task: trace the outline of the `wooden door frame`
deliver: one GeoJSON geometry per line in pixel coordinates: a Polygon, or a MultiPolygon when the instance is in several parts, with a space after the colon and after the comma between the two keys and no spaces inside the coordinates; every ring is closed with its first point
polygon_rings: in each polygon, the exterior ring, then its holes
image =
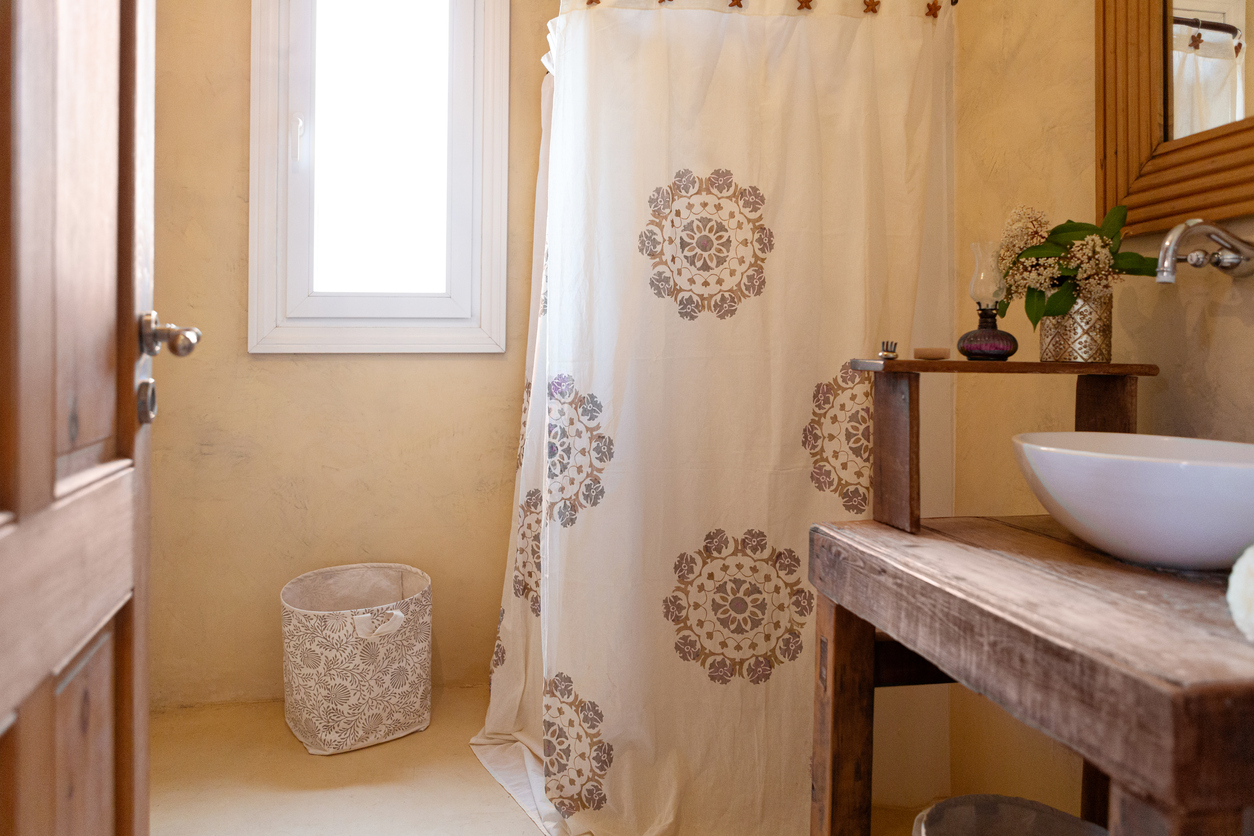
{"type": "Polygon", "coordinates": [[[1254,117],[1177,140],[1166,140],[1168,102],[1165,84],[1168,34],[1163,0],[1096,0],[1096,152],[1097,174],[1096,217],[1101,218],[1114,205],[1127,204],[1129,215],[1125,236],[1162,231],[1193,217],[1222,220],[1254,213],[1254,117]]]}
{"type": "Polygon", "coordinates": [[[139,348],[139,315],[153,309],[155,106],[157,75],[157,0],[122,0],[122,73],[120,85],[118,228],[118,455],[128,456],[141,478],[135,480],[134,509],[134,588],[130,601],[118,615],[117,737],[128,744],[117,746],[117,831],[120,836],[148,836],[148,645],[150,512],[150,456],[153,429],[140,423],[136,404],[139,381],[152,377],[152,359],[139,348]]]}
{"type": "Polygon", "coordinates": [[[140,478],[135,479],[134,508],[134,569],[132,598],[117,616],[117,724],[116,807],[118,836],[147,836],[149,831],[148,730],[149,694],[148,634],[149,624],[150,503],[150,425],[139,423],[136,391],[140,380],[152,377],[152,358],[141,352],[138,331],[139,315],[153,309],[155,193],[155,80],[156,0],[122,0],[119,148],[119,278],[118,415],[119,455],[130,457],[140,478]]]}

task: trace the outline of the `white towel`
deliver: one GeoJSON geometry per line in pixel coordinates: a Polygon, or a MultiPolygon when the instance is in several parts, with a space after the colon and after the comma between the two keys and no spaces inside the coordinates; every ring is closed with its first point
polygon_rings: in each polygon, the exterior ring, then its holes
{"type": "Polygon", "coordinates": [[[1247,639],[1254,642],[1254,546],[1251,546],[1237,561],[1230,576],[1227,594],[1227,598],[1231,613],[1236,624],[1247,639]]]}

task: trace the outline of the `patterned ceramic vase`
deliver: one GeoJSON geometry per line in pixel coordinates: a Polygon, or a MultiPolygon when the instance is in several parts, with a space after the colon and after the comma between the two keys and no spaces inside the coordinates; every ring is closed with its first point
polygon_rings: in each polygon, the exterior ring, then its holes
{"type": "Polygon", "coordinates": [[[1063,316],[1042,318],[1040,325],[1040,362],[1079,362],[1110,363],[1112,355],[1113,299],[1111,293],[1094,300],[1078,299],[1071,311],[1063,316]]]}

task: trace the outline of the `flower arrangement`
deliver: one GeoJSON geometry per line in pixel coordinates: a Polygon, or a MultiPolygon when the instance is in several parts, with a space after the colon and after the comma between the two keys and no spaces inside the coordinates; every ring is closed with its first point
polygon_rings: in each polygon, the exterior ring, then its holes
{"type": "Polygon", "coordinates": [[[1070,221],[1051,228],[1044,212],[1020,205],[1012,212],[1005,225],[997,256],[998,268],[1006,283],[1005,297],[999,302],[998,315],[1004,318],[1012,300],[1023,297],[1028,317],[1035,329],[1043,317],[1063,316],[1070,312],[1078,299],[1095,300],[1110,293],[1114,284],[1126,275],[1155,276],[1157,261],[1135,253],[1119,251],[1127,215],[1126,205],[1112,208],[1100,226],[1070,221]]]}

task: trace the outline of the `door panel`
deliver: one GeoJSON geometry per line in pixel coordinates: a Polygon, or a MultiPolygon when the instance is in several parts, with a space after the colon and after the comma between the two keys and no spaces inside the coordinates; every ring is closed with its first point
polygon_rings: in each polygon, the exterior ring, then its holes
{"type": "Polygon", "coordinates": [[[0,722],[16,717],[0,738],[0,836],[147,834],[147,578],[149,429],[136,418],[136,384],[151,374],[151,361],[139,352],[138,315],[152,305],[154,0],[0,0],[0,100],[11,121],[0,127],[0,585],[0,722]]]}
{"type": "Polygon", "coordinates": [[[55,691],[55,713],[56,815],[58,836],[109,836],[115,832],[114,791],[114,657],[112,632],[106,629],[63,676],[55,691]]]}
{"type": "Polygon", "coordinates": [[[8,394],[14,415],[7,441],[15,450],[15,472],[7,475],[14,484],[15,498],[9,509],[20,515],[42,509],[53,500],[55,429],[53,420],[55,359],[53,290],[55,178],[55,6],[47,0],[14,0],[7,31],[0,33],[0,39],[12,45],[3,71],[9,78],[12,98],[4,112],[12,113],[10,129],[12,179],[8,203],[13,207],[11,223],[5,230],[12,256],[0,269],[10,270],[10,302],[13,318],[9,323],[13,376],[8,394]]]}
{"type": "Polygon", "coordinates": [[[132,522],[135,470],[129,468],[112,478],[96,484],[0,532],[0,576],[8,589],[25,591],[21,596],[5,593],[0,608],[0,633],[7,645],[0,649],[0,711],[9,711],[47,675],[66,660],[107,619],[114,615],[130,596],[134,577],[132,555],[134,536],[132,522]]]}
{"type": "Polygon", "coordinates": [[[112,460],[115,450],[114,436],[117,394],[118,217],[119,11],[118,0],[57,0],[55,266],[57,426],[58,478],[112,460]]]}
{"type": "Polygon", "coordinates": [[[0,742],[0,776],[5,789],[0,797],[0,836],[43,836],[54,833],[56,814],[55,793],[51,791],[55,784],[55,682],[49,677],[26,700],[18,711],[18,719],[0,742]]]}

